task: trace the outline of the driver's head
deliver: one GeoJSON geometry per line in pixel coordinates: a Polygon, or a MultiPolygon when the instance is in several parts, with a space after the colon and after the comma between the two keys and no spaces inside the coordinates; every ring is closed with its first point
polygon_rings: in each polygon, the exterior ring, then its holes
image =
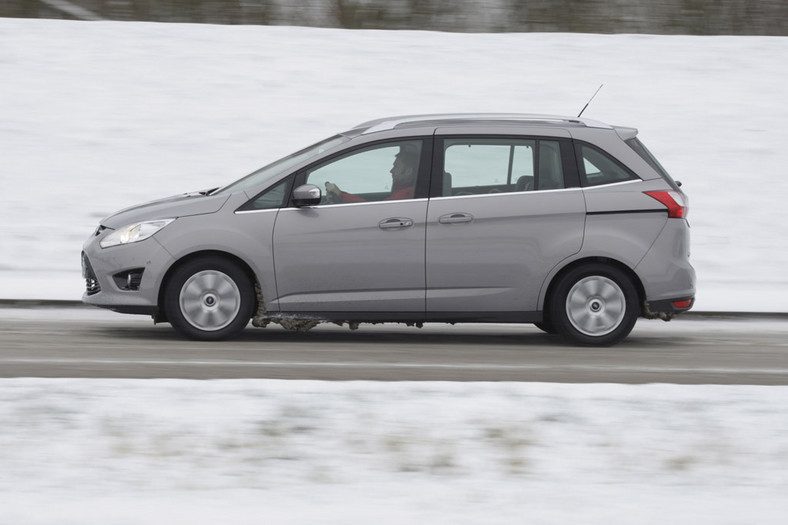
{"type": "Polygon", "coordinates": [[[415,177],[418,169],[419,156],[416,148],[410,147],[406,145],[401,147],[399,152],[396,156],[392,167],[390,171],[394,182],[411,182],[415,181],[415,177]]]}

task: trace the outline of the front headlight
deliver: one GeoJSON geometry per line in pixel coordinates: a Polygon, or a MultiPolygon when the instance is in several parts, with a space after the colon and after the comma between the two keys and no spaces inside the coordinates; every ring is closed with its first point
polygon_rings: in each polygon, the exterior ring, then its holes
{"type": "Polygon", "coordinates": [[[100,247],[105,248],[141,241],[151,236],[175,220],[174,218],[141,222],[125,226],[113,232],[100,241],[100,247]]]}

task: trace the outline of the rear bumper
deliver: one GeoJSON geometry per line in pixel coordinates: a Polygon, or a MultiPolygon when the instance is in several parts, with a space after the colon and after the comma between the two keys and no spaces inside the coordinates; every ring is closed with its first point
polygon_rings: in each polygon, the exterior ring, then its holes
{"type": "Polygon", "coordinates": [[[695,271],[689,261],[689,228],[686,221],[678,219],[668,219],[664,228],[642,260],[634,269],[640,279],[644,289],[644,316],[649,317],[649,312],[653,312],[655,317],[662,317],[661,313],[670,316],[691,309],[694,303],[696,278],[695,271]]]}
{"type": "Polygon", "coordinates": [[[670,299],[666,299],[654,301],[645,301],[643,307],[643,316],[647,318],[658,318],[668,320],[676,315],[690,310],[694,305],[695,300],[694,296],[670,299]]]}

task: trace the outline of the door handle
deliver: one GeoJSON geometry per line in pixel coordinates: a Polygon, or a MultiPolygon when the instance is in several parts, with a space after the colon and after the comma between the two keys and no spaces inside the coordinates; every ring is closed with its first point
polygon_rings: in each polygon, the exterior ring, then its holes
{"type": "Polygon", "coordinates": [[[414,223],[412,219],[399,217],[385,219],[379,222],[379,228],[384,229],[394,229],[407,228],[413,226],[414,223]]]}
{"type": "Polygon", "coordinates": [[[474,218],[472,214],[466,213],[457,212],[439,216],[438,222],[442,224],[446,224],[465,223],[473,221],[474,218]]]}

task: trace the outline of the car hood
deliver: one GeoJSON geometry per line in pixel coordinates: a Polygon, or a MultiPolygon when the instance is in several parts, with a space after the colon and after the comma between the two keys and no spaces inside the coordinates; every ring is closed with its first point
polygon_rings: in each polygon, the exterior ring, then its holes
{"type": "Polygon", "coordinates": [[[124,209],[103,219],[100,223],[106,227],[114,229],[137,222],[168,218],[173,218],[196,215],[214,213],[219,210],[228,199],[230,195],[207,195],[203,192],[194,192],[157,200],[124,209]]]}

